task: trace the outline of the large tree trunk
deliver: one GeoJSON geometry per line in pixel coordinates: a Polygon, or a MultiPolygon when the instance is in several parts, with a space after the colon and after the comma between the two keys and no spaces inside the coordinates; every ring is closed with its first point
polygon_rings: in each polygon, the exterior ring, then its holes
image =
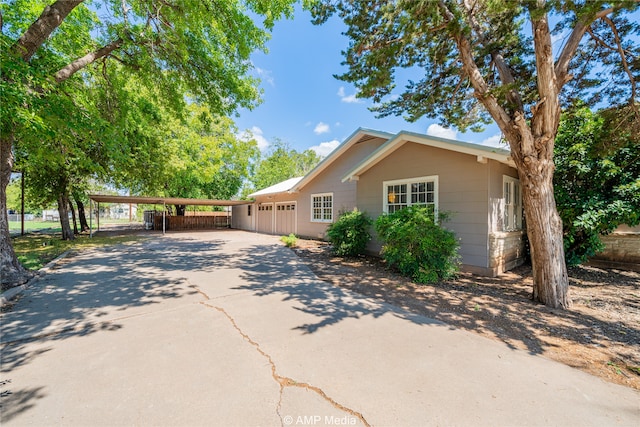
{"type": "Polygon", "coordinates": [[[176,211],[176,216],[184,216],[186,211],[186,205],[175,205],[176,211]]]}
{"type": "Polygon", "coordinates": [[[89,230],[89,225],[86,218],[86,214],[85,212],[84,205],[79,197],[75,196],[74,195],[74,199],[77,205],[78,209],[78,213],[80,224],[81,233],[89,230]]]}
{"type": "Polygon", "coordinates": [[[68,216],[68,210],[69,202],[67,194],[60,194],[58,197],[58,211],[60,216],[60,220],[62,231],[62,240],[74,240],[75,237],[70,227],[70,224],[68,216]]]}
{"type": "Polygon", "coordinates": [[[568,294],[568,277],[565,260],[562,222],[557,212],[553,188],[553,163],[543,168],[539,163],[534,164],[519,165],[519,173],[522,186],[522,196],[531,255],[533,278],[533,299],[548,306],[556,308],[567,308],[572,304],[568,294]]]}
{"type": "MultiPolygon", "coordinates": [[[[475,63],[471,41],[462,33],[455,38],[464,70],[474,88],[476,96],[493,118],[509,142],[513,159],[516,164],[521,184],[525,215],[533,268],[533,299],[555,308],[568,307],[571,302],[568,296],[568,278],[564,256],[562,225],[555,203],[552,180],[554,171],[553,156],[554,139],[557,132],[561,110],[558,93],[560,86],[554,70],[551,39],[546,14],[539,14],[532,18],[537,71],[537,85],[540,102],[532,108],[528,120],[521,95],[514,88],[507,93],[507,98],[513,112],[503,107],[495,96],[475,63]]],[[[492,57],[504,86],[515,83],[511,71],[501,55],[496,53],[492,57]]],[[[452,14],[448,19],[454,19],[452,14]]]]}
{"type": "Polygon", "coordinates": [[[23,267],[18,260],[14,251],[9,231],[9,226],[7,212],[6,189],[11,177],[11,172],[13,164],[12,143],[13,145],[13,134],[9,133],[5,133],[0,138],[0,282],[3,288],[15,286],[25,282],[33,275],[23,267]]]}
{"type": "Polygon", "coordinates": [[[75,209],[72,202],[71,198],[69,198],[69,208],[72,216],[73,228],[73,234],[76,235],[78,234],[78,229],[76,217],[75,213],[75,209]]]}

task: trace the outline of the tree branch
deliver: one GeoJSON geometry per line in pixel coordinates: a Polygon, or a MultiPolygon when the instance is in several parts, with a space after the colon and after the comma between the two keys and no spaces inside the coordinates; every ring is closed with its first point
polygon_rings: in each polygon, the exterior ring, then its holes
{"type": "MultiPolygon", "coordinates": [[[[473,56],[470,42],[461,31],[453,36],[459,52],[462,70],[469,80],[474,89],[474,95],[478,100],[486,109],[493,118],[511,145],[513,151],[517,157],[519,149],[519,141],[518,134],[509,115],[500,105],[495,97],[490,92],[487,84],[476,64],[473,56]]],[[[447,22],[453,22],[456,18],[444,2],[440,0],[438,5],[444,17],[447,22]]]]}
{"type": "Polygon", "coordinates": [[[586,17],[577,21],[576,25],[572,31],[555,65],[555,71],[557,83],[557,88],[558,92],[573,76],[568,71],[571,60],[575,54],[582,38],[589,27],[596,19],[604,17],[612,13],[621,7],[619,6],[601,10],[593,16],[586,17]]]}
{"type": "Polygon", "coordinates": [[[85,0],[58,0],[49,6],[45,7],[41,15],[25,32],[16,42],[11,49],[14,53],[18,55],[27,63],[37,50],[73,9],[85,0]]]}
{"type": "Polygon", "coordinates": [[[601,46],[612,51],[618,51],[617,47],[609,45],[600,37],[596,34],[594,33],[592,28],[587,28],[587,32],[591,37],[596,44],[601,46]]]}
{"type": "MultiPolygon", "coordinates": [[[[495,98],[488,90],[488,86],[476,64],[473,58],[469,41],[462,35],[458,35],[455,39],[460,54],[460,58],[463,65],[463,69],[470,81],[474,89],[474,93],[479,102],[483,104],[503,132],[510,137],[514,137],[514,130],[511,124],[511,118],[503,108],[499,104],[495,98]]],[[[508,138],[510,142],[515,140],[515,138],[508,138]]]]}
{"type": "Polygon", "coordinates": [[[634,110],[638,115],[638,110],[636,104],[636,96],[637,91],[636,86],[636,82],[633,74],[629,67],[623,47],[616,27],[614,23],[610,18],[605,16],[606,17],[602,17],[603,21],[607,23],[611,28],[616,42],[617,50],[620,56],[622,63],[623,67],[629,78],[631,85],[631,105],[634,110]]]}
{"type": "MultiPolygon", "coordinates": [[[[513,75],[503,56],[499,51],[496,50],[491,52],[492,61],[495,65],[499,75],[501,82],[503,86],[513,85],[515,82],[513,75]]],[[[474,0],[473,5],[469,0],[465,0],[464,5],[469,23],[473,29],[477,36],[479,41],[484,44],[486,42],[487,36],[478,22],[475,15],[475,8],[477,4],[474,0]]],[[[512,88],[507,91],[507,98],[510,103],[516,105],[518,111],[524,112],[524,105],[520,93],[516,90],[512,88]]]]}
{"type": "Polygon", "coordinates": [[[531,18],[534,43],[534,52],[536,60],[537,82],[537,89],[540,101],[536,107],[531,122],[531,129],[535,138],[539,159],[548,158],[553,155],[553,142],[550,147],[547,142],[555,136],[559,124],[560,114],[559,98],[554,65],[551,38],[547,14],[545,13],[538,17],[532,13],[531,18]]]}
{"type": "Polygon", "coordinates": [[[56,82],[59,83],[69,78],[75,73],[98,59],[103,57],[122,46],[123,41],[120,37],[118,39],[97,50],[77,59],[56,72],[55,77],[56,82]]]}

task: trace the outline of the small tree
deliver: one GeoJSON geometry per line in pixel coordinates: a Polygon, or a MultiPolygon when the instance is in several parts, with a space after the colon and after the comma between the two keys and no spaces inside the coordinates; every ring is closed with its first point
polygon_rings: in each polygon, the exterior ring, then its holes
{"type": "Polygon", "coordinates": [[[370,228],[373,222],[371,218],[361,211],[355,209],[352,211],[342,212],[336,222],[331,224],[327,230],[327,235],[333,246],[333,251],[336,255],[343,256],[356,256],[364,253],[367,244],[371,239],[370,228]]]}
{"type": "Polygon", "coordinates": [[[629,108],[605,110],[594,114],[586,106],[570,112],[563,116],[556,141],[555,152],[556,172],[553,180],[558,210],[563,222],[565,253],[568,264],[579,264],[605,248],[599,236],[612,232],[621,224],[636,226],[640,221],[640,121],[629,108]]]}
{"type": "Polygon", "coordinates": [[[291,178],[302,176],[309,172],[320,162],[321,158],[317,153],[310,149],[300,152],[290,147],[288,143],[278,139],[276,139],[265,156],[261,158],[255,167],[255,173],[249,179],[251,182],[251,188],[244,189],[246,193],[268,187],[291,178]]]}
{"type": "MultiPolygon", "coordinates": [[[[382,255],[389,265],[398,269],[401,273],[410,277],[418,283],[430,283],[453,277],[458,270],[459,263],[458,244],[455,233],[440,226],[434,219],[433,208],[421,206],[412,206],[387,215],[382,215],[376,220],[375,229],[383,242],[382,255]]],[[[440,223],[448,218],[447,214],[441,213],[438,218],[440,223]]]]}

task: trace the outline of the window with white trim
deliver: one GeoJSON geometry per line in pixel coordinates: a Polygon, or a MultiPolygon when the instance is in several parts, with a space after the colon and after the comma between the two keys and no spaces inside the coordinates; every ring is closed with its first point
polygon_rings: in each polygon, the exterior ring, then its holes
{"type": "Polygon", "coordinates": [[[321,194],[311,194],[311,222],[332,222],[333,218],[333,193],[325,193],[321,194]]]}
{"type": "Polygon", "coordinates": [[[437,212],[438,188],[438,176],[429,176],[403,180],[383,181],[383,211],[386,213],[392,213],[404,208],[414,205],[433,206],[434,212],[437,212]]]}
{"type": "Polygon", "coordinates": [[[505,231],[514,231],[522,229],[522,207],[521,188],[519,180],[509,176],[503,175],[503,194],[504,206],[503,229],[505,231]]]}

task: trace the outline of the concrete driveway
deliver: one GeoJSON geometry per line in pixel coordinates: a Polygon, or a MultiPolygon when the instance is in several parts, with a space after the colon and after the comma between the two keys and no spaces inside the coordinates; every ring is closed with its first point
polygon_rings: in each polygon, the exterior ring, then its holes
{"type": "Polygon", "coordinates": [[[11,311],[2,314],[1,425],[28,425],[279,426],[283,425],[462,426],[514,426],[537,425],[584,426],[640,426],[640,393],[543,358],[509,348],[502,344],[321,282],[275,237],[237,231],[177,233],[127,245],[104,248],[65,259],[25,293],[11,311]]]}

